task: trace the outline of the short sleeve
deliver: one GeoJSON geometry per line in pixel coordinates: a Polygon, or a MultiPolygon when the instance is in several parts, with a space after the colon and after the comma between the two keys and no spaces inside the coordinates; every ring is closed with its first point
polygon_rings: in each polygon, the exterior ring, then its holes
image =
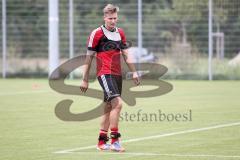
{"type": "Polygon", "coordinates": [[[121,38],[121,47],[122,51],[123,49],[127,49],[129,46],[128,45],[124,31],[121,29],[119,29],[119,31],[121,38]]]}
{"type": "Polygon", "coordinates": [[[95,29],[95,30],[91,32],[90,36],[88,37],[87,46],[87,55],[91,55],[95,54],[97,50],[97,46],[99,42],[99,38],[98,40],[97,36],[98,38],[97,34],[97,30],[99,29],[95,29]]]}

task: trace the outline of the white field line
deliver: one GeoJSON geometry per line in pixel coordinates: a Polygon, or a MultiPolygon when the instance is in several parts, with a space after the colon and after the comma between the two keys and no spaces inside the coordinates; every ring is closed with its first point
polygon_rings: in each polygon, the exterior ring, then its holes
{"type": "MultiPolygon", "coordinates": [[[[122,155],[139,156],[161,156],[178,157],[207,157],[224,158],[240,158],[240,155],[220,155],[204,154],[172,154],[168,153],[170,154],[165,153],[167,154],[157,153],[149,153],[133,152],[120,152],[122,153],[114,152],[110,152],[104,151],[106,152],[75,152],[73,153],[75,154],[79,154],[94,155],[92,154],[97,155],[122,155]]],[[[66,152],[70,154],[74,152],[68,152],[66,152]]]]}
{"type": "Polygon", "coordinates": [[[9,96],[13,95],[17,95],[28,94],[41,93],[46,93],[51,91],[46,90],[42,90],[36,91],[38,90],[34,91],[24,91],[18,92],[4,93],[0,93],[0,96],[7,96],[11,95],[9,96]]]}
{"type": "MultiPolygon", "coordinates": [[[[197,132],[210,130],[215,129],[234,126],[240,125],[240,122],[236,122],[234,123],[223,124],[212,126],[206,127],[194,129],[192,129],[181,131],[169,133],[156,135],[154,136],[150,136],[144,137],[122,141],[122,143],[127,143],[140,141],[154,139],[165,137],[169,137],[171,136],[184,134],[197,132]]],[[[53,152],[56,153],[62,154],[66,153],[70,153],[76,151],[80,151],[95,148],[96,146],[97,145],[92,145],[90,146],[82,147],[70,149],[53,152]]]]}

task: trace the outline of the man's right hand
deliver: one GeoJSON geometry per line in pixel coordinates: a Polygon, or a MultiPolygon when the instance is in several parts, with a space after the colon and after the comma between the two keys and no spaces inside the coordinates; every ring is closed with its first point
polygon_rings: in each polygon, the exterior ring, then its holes
{"type": "Polygon", "coordinates": [[[84,80],[83,79],[80,86],[80,90],[85,93],[87,91],[88,87],[88,82],[84,80]]]}

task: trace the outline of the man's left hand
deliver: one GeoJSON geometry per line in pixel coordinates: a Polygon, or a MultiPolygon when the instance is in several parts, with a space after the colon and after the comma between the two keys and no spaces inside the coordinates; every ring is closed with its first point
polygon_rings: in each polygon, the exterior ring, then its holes
{"type": "Polygon", "coordinates": [[[137,72],[133,72],[133,80],[136,85],[139,85],[140,83],[140,78],[137,72]]]}

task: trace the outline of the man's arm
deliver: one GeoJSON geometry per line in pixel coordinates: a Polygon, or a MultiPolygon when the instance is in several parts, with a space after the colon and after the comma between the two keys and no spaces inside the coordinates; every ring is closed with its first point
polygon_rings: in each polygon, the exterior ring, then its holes
{"type": "Polygon", "coordinates": [[[124,54],[122,54],[125,61],[128,66],[128,67],[133,74],[133,80],[136,85],[139,85],[140,83],[140,79],[135,67],[133,63],[133,59],[131,58],[134,58],[130,56],[128,49],[123,49],[122,52],[124,54]]]}
{"type": "Polygon", "coordinates": [[[88,88],[88,84],[89,74],[90,69],[93,57],[93,55],[86,55],[86,56],[83,67],[83,79],[81,83],[80,88],[82,92],[86,92],[88,88]]]}

